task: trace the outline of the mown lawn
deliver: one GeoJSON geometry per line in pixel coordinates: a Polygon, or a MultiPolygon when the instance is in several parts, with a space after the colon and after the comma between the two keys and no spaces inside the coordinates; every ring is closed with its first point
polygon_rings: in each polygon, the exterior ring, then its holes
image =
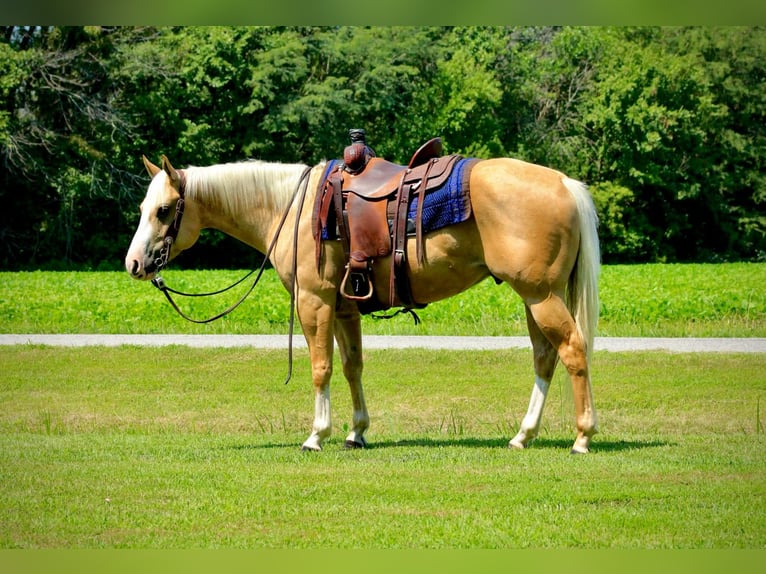
{"type": "Polygon", "coordinates": [[[19,346],[0,349],[0,548],[612,548],[763,549],[766,545],[766,439],[763,414],[766,392],[763,358],[744,355],[597,352],[594,361],[594,390],[601,428],[589,456],[571,456],[572,423],[559,372],[546,407],[542,436],[524,453],[505,448],[525,410],[532,381],[529,351],[479,352],[367,351],[366,390],[372,418],[369,449],[349,452],[342,448],[343,431],[350,421],[350,398],[340,375],[333,378],[334,435],[322,453],[303,453],[298,447],[310,430],[313,402],[306,351],[298,351],[295,378],[284,386],[285,352],[241,349],[142,348],[136,347],[75,349],[19,346]]]}

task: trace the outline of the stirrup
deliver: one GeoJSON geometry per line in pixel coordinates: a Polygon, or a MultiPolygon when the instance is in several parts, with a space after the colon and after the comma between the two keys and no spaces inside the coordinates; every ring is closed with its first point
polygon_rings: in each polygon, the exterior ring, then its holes
{"type": "Polygon", "coordinates": [[[359,301],[366,301],[372,298],[374,288],[369,272],[365,274],[360,272],[351,272],[350,265],[347,265],[345,274],[340,287],[340,291],[342,296],[350,300],[359,301]],[[367,282],[367,293],[359,295],[360,287],[364,285],[365,275],[367,282]],[[348,293],[346,290],[346,284],[350,277],[352,281],[352,285],[351,285],[353,293],[348,293]]]}

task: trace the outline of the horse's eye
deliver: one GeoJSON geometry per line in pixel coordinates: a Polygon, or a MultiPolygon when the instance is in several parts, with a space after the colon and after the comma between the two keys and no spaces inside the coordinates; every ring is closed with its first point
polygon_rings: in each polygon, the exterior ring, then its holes
{"type": "Polygon", "coordinates": [[[166,205],[163,205],[158,208],[157,215],[158,219],[163,220],[167,218],[169,216],[170,212],[170,206],[166,205]]]}

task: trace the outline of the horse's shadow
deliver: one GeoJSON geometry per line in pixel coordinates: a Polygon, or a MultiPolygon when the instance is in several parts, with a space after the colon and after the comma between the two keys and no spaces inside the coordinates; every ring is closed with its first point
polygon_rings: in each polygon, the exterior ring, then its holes
{"type": "MultiPolygon", "coordinates": [[[[446,448],[450,447],[471,448],[508,448],[508,441],[504,439],[488,439],[469,437],[457,437],[455,438],[419,438],[374,442],[369,443],[366,448],[371,449],[423,447],[446,448]]],[[[593,453],[604,452],[618,452],[670,446],[671,442],[660,440],[608,440],[594,442],[591,449],[593,453]]],[[[531,443],[529,448],[533,450],[562,449],[570,449],[573,441],[566,439],[537,438],[531,443]]]]}
{"type": "MultiPolygon", "coordinates": [[[[373,441],[369,443],[364,450],[392,449],[401,448],[448,448],[452,447],[465,448],[508,448],[508,441],[501,438],[495,439],[468,437],[433,438],[423,437],[409,439],[373,441]]],[[[592,453],[609,453],[672,446],[671,442],[663,440],[606,440],[594,441],[591,449],[592,453]]],[[[567,439],[543,438],[536,438],[530,446],[530,450],[561,450],[571,448],[572,441],[567,439]]],[[[279,442],[260,444],[242,444],[231,448],[237,449],[275,449],[295,447],[294,443],[279,442]]],[[[343,443],[332,441],[325,445],[325,449],[330,448],[343,448],[343,443]]]]}

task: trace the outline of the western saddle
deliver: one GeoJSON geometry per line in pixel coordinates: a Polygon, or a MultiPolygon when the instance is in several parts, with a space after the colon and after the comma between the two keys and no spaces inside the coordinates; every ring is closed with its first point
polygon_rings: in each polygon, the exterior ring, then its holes
{"type": "Polygon", "coordinates": [[[351,144],[344,149],[343,162],[331,171],[318,191],[314,214],[314,230],[317,267],[321,265],[322,229],[331,229],[334,222],[345,253],[347,264],[339,292],[345,298],[356,301],[362,313],[384,310],[392,307],[421,308],[426,307],[414,301],[407,272],[407,234],[414,232],[416,237],[417,257],[421,264],[424,260],[422,213],[425,195],[430,191],[444,185],[461,155],[442,156],[442,143],[440,138],[433,138],[421,146],[413,155],[407,166],[398,165],[378,157],[366,143],[364,130],[350,130],[351,144]],[[386,297],[374,297],[373,264],[375,260],[392,254],[389,291],[386,297]],[[407,218],[411,203],[415,196],[419,198],[414,222],[407,218]]]}

